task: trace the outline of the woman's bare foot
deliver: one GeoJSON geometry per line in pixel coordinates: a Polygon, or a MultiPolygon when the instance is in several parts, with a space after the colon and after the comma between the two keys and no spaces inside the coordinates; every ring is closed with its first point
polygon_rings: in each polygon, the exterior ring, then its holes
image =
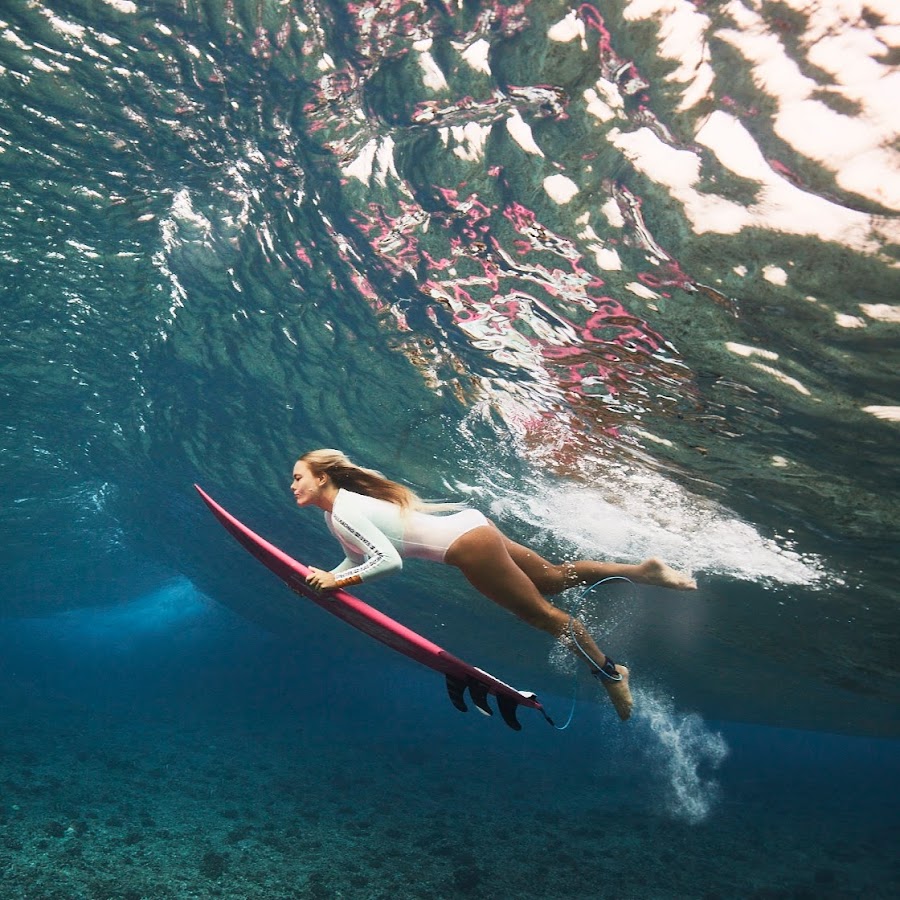
{"type": "Polygon", "coordinates": [[[614,681],[601,677],[604,686],[614,706],[619,717],[623,721],[629,720],[633,706],[633,700],[629,685],[629,669],[622,665],[615,665],[616,671],[623,677],[618,681],[614,681]]]}
{"type": "Polygon", "coordinates": [[[696,580],[689,575],[677,571],[658,558],[649,558],[638,567],[639,573],[639,580],[643,583],[679,590],[696,590],[697,586],[696,580]]]}

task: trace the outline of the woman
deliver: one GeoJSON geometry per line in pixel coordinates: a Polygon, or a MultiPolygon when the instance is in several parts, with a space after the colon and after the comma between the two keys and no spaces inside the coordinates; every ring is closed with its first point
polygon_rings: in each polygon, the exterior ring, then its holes
{"type": "Polygon", "coordinates": [[[389,480],[376,471],[355,466],[340,450],[323,449],[308,452],[295,463],[291,489],[299,506],[317,506],[325,511],[326,524],[345,550],[346,558],[331,572],[311,567],[307,582],[319,592],[348,587],[400,570],[405,557],[425,558],[457,567],[480,593],[533,626],[546,632],[589,663],[592,673],[601,680],[621,720],[629,719],[633,704],[627,667],[616,664],[596,646],[580,621],[548,602],[544,597],[578,585],[592,584],[606,577],[621,576],[636,582],[686,590],[697,588],[694,580],[653,558],[636,565],[583,561],[552,564],[531,550],[508,539],[478,511],[453,504],[427,504],[405,486],[389,480]],[[450,509],[458,510],[450,515],[434,514],[450,509]]]}

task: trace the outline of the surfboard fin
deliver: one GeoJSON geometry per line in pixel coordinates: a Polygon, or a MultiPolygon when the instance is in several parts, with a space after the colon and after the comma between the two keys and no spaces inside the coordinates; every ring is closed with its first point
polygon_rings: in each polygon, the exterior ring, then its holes
{"type": "Polygon", "coordinates": [[[510,698],[505,696],[499,695],[497,698],[498,707],[502,717],[506,724],[512,729],[516,731],[520,731],[522,727],[518,721],[516,715],[518,704],[510,698]]]}
{"type": "Polygon", "coordinates": [[[470,695],[475,705],[481,713],[487,716],[492,716],[493,712],[488,702],[488,693],[486,685],[480,682],[474,680],[470,680],[468,685],[470,695]]]}
{"type": "Polygon", "coordinates": [[[466,683],[461,679],[448,674],[446,676],[446,684],[449,697],[451,702],[456,709],[463,712],[468,712],[468,707],[464,698],[466,683]]]}
{"type": "MultiPolygon", "coordinates": [[[[455,708],[465,713],[469,710],[464,697],[467,688],[474,705],[484,714],[492,717],[493,713],[488,701],[488,687],[475,679],[464,680],[451,675],[446,675],[446,682],[448,695],[455,708]]],[[[515,731],[519,731],[523,728],[517,719],[517,710],[519,705],[511,698],[501,695],[495,695],[501,716],[506,724],[515,731]]]]}

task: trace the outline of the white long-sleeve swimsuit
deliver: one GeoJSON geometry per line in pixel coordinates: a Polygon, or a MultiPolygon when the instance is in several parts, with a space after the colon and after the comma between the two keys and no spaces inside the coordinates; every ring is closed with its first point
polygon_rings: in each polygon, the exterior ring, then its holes
{"type": "Polygon", "coordinates": [[[421,558],[443,563],[449,546],[461,535],[488,522],[483,514],[473,509],[465,509],[449,515],[439,515],[413,510],[404,510],[394,503],[340,489],[335,499],[331,512],[324,515],[329,529],[343,547],[346,557],[332,572],[342,585],[368,581],[400,570],[404,558],[421,558]]]}

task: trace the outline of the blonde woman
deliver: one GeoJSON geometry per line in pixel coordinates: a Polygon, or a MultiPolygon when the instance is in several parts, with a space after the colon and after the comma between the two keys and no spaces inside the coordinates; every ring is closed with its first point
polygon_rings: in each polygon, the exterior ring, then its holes
{"type": "Polygon", "coordinates": [[[696,589],[696,581],[654,558],[637,565],[584,561],[551,564],[532,550],[507,538],[479,511],[458,506],[426,503],[408,488],[384,477],[380,472],[355,465],[340,450],[322,449],[305,453],[294,466],[291,489],[298,506],[316,506],[324,511],[326,524],[345,551],[345,559],[331,571],[310,567],[309,584],[320,592],[356,585],[401,570],[403,558],[422,558],[456,567],[480,593],[532,626],[546,632],[588,663],[592,674],[602,682],[621,720],[629,719],[633,704],[627,667],[617,664],[599,649],[580,621],[550,603],[543,595],[552,595],[574,586],[592,584],[609,577],[625,577],[635,582],[683,590],[696,589]]]}

